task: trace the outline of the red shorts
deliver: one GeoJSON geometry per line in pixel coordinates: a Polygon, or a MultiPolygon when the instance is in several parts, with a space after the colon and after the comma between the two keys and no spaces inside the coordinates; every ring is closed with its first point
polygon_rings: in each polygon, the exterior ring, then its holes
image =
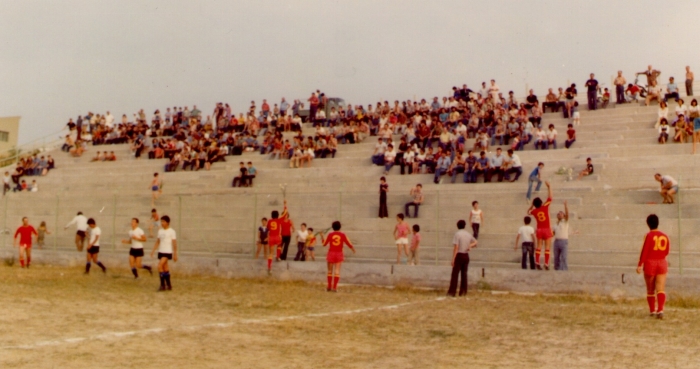
{"type": "Polygon", "coordinates": [[[327,255],[327,262],[332,263],[339,263],[344,261],[344,254],[341,252],[329,252],[327,255]]]}
{"type": "Polygon", "coordinates": [[[658,259],[654,260],[647,260],[644,264],[643,268],[645,276],[646,275],[654,276],[659,275],[663,275],[668,273],[668,264],[667,260],[663,259],[658,259]]]}
{"type": "Polygon", "coordinates": [[[281,238],[274,238],[270,237],[268,243],[271,246],[276,246],[281,245],[282,241],[281,242],[281,238]]]}
{"type": "Polygon", "coordinates": [[[538,240],[545,240],[553,237],[553,234],[551,228],[537,228],[536,232],[536,236],[538,240]]]}

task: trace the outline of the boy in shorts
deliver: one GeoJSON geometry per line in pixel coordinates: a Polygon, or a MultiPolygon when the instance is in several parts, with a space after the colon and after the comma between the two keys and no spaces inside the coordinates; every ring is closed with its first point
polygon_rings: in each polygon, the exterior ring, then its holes
{"type": "Polygon", "coordinates": [[[537,270],[542,270],[542,267],[540,263],[540,256],[543,245],[545,249],[545,262],[544,269],[549,271],[550,251],[553,234],[550,221],[549,206],[552,201],[552,191],[549,181],[544,181],[548,189],[548,199],[543,203],[541,199],[538,197],[534,199],[528,211],[528,214],[534,216],[537,224],[536,234],[537,244],[535,254],[535,262],[537,270]]]}
{"type": "Polygon", "coordinates": [[[586,161],[586,168],[579,173],[578,180],[580,180],[585,176],[589,176],[593,174],[594,170],[593,163],[592,165],[592,160],[589,156],[586,161]]]}
{"type": "Polygon", "coordinates": [[[308,238],[307,236],[305,251],[306,249],[306,259],[304,260],[309,260],[315,261],[315,247],[317,240],[316,236],[314,232],[313,228],[308,228],[308,238]]]}
{"type": "Polygon", "coordinates": [[[98,260],[98,256],[100,247],[101,229],[97,227],[94,219],[90,218],[87,222],[88,226],[90,229],[90,239],[88,243],[87,254],[87,261],[85,269],[85,274],[89,274],[91,266],[91,262],[95,263],[102,269],[103,273],[106,273],[106,267],[98,260]]]}
{"type": "Polygon", "coordinates": [[[408,258],[408,265],[419,265],[419,249],[421,238],[420,231],[420,227],[417,223],[412,226],[412,235],[410,248],[408,258]]]}
{"type": "Polygon", "coordinates": [[[269,231],[267,227],[268,222],[267,218],[263,217],[261,221],[261,225],[258,229],[258,240],[255,255],[256,260],[259,256],[261,249],[263,249],[264,257],[267,258],[269,252],[268,247],[268,237],[269,231]]]}
{"type": "Polygon", "coordinates": [[[659,220],[655,214],[651,214],[647,218],[646,222],[650,230],[645,237],[636,272],[640,275],[643,270],[647,291],[647,300],[650,311],[650,316],[663,319],[664,314],[663,310],[666,299],[665,288],[665,284],[668,271],[668,264],[666,258],[670,250],[670,243],[667,235],[658,230],[659,220]]]}
{"type": "Polygon", "coordinates": [[[394,230],[393,234],[397,248],[397,265],[401,263],[402,255],[404,252],[408,258],[409,253],[408,246],[408,241],[409,227],[408,223],[404,221],[404,215],[400,212],[396,217],[397,223],[394,230]]]}
{"type": "Polygon", "coordinates": [[[147,239],[143,230],[139,226],[139,218],[132,218],[131,223],[131,229],[128,233],[130,238],[122,240],[122,244],[130,244],[131,246],[129,253],[129,264],[134,278],[138,278],[138,273],[137,268],[141,268],[147,270],[152,276],[152,268],[147,265],[142,265],[142,259],[144,255],[143,244],[147,239]]]}
{"type": "Polygon", "coordinates": [[[170,227],[170,220],[169,216],[165,215],[161,217],[161,228],[158,232],[158,236],[153,249],[150,255],[153,257],[156,250],[158,250],[158,269],[160,276],[160,287],[158,291],[172,290],[168,262],[170,259],[177,263],[177,247],[176,234],[175,230],[170,227]]]}

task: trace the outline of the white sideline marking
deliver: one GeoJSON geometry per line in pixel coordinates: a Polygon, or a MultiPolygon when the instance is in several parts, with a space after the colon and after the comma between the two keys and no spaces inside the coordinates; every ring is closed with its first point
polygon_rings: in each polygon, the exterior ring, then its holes
{"type": "Polygon", "coordinates": [[[241,319],[237,321],[223,323],[214,323],[192,326],[184,326],[172,328],[154,328],[134,331],[110,332],[100,334],[87,337],[78,337],[36,342],[32,344],[0,347],[1,350],[6,350],[17,349],[28,350],[51,346],[56,346],[66,344],[78,343],[89,340],[105,340],[113,338],[119,338],[164,332],[168,330],[183,330],[190,331],[213,327],[218,328],[226,328],[241,324],[260,324],[302,319],[325,317],[340,315],[348,315],[364,313],[374,311],[392,310],[411,305],[421,304],[430,302],[443,301],[447,297],[440,297],[435,299],[409,302],[398,304],[369,308],[321,313],[315,313],[291,316],[276,317],[255,319],[241,319]]]}

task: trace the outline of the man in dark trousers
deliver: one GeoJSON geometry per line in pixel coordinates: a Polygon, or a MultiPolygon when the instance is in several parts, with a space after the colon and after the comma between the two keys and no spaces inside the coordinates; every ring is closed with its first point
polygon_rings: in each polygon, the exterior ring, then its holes
{"type": "Polygon", "coordinates": [[[467,275],[469,260],[469,250],[473,248],[477,247],[477,241],[470,233],[465,230],[466,222],[465,220],[459,220],[457,223],[458,230],[453,237],[453,242],[454,247],[452,265],[452,271],[450,285],[447,295],[455,298],[458,280],[461,273],[461,280],[459,292],[459,296],[467,295],[467,275]]]}
{"type": "Polygon", "coordinates": [[[590,79],[586,82],[585,86],[587,87],[588,107],[589,110],[596,110],[597,99],[598,81],[594,78],[594,74],[592,72],[590,75],[590,79]]]}
{"type": "Polygon", "coordinates": [[[292,221],[289,216],[283,217],[281,221],[282,248],[280,259],[282,260],[286,260],[289,247],[291,240],[291,236],[295,229],[292,221]]]}

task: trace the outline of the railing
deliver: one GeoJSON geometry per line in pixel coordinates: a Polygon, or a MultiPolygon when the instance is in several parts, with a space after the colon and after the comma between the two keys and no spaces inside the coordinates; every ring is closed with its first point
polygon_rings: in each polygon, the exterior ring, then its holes
{"type": "Polygon", "coordinates": [[[4,167],[12,165],[18,161],[21,157],[52,150],[61,146],[65,139],[59,135],[67,129],[63,128],[63,129],[53,132],[47,135],[17,146],[0,154],[0,167],[4,167]]]}

